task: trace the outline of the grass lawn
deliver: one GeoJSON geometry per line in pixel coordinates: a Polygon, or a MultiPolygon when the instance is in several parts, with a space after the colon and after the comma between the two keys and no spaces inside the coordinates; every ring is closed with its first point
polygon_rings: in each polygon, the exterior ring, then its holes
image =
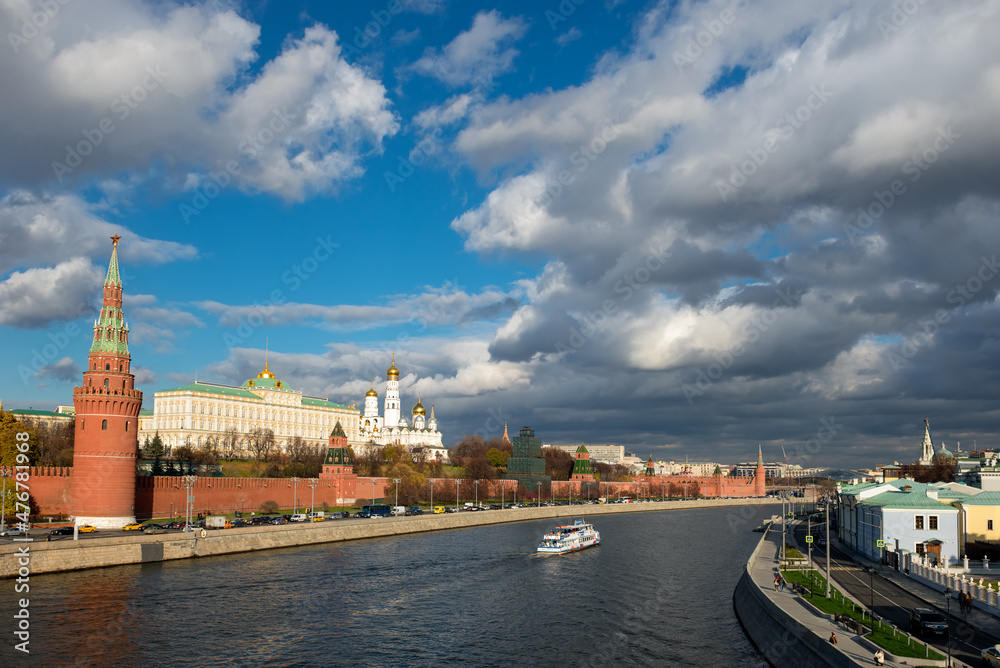
{"type": "Polygon", "coordinates": [[[797,549],[793,546],[786,543],[785,548],[785,554],[786,558],[793,559],[801,559],[805,556],[797,549]]]}
{"type": "Polygon", "coordinates": [[[803,598],[824,613],[846,615],[872,628],[871,632],[867,635],[868,639],[896,656],[914,658],[945,659],[942,655],[922,644],[912,640],[905,634],[899,633],[894,626],[875,620],[874,625],[871,617],[849,600],[844,598],[836,587],[831,586],[831,599],[825,598],[826,579],[816,571],[803,571],[785,570],[782,574],[788,582],[802,584],[814,594],[803,598]]]}

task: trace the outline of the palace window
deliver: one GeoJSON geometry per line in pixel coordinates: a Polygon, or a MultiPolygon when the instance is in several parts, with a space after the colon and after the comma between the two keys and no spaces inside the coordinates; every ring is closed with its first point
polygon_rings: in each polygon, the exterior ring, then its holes
{"type": "Polygon", "coordinates": [[[110,379],[106,378],[104,380],[104,386],[105,388],[109,388],[109,380],[110,379]]]}
{"type": "Polygon", "coordinates": [[[920,555],[924,554],[924,545],[923,543],[919,543],[915,545],[916,549],[916,553],[920,555]]]}
{"type": "Polygon", "coordinates": [[[924,516],[918,515],[915,518],[915,530],[924,530],[924,516]]]}
{"type": "Polygon", "coordinates": [[[929,529],[933,531],[938,530],[938,516],[933,516],[929,516],[929,529]]]}
{"type": "Polygon", "coordinates": [[[105,369],[106,371],[110,371],[110,363],[106,363],[105,365],[105,369]]]}
{"type": "Polygon", "coordinates": [[[988,519],[987,522],[987,530],[989,531],[993,531],[994,525],[994,523],[992,519],[988,519]]]}
{"type": "Polygon", "coordinates": [[[126,421],[125,426],[125,431],[128,432],[129,430],[129,423],[130,422],[126,421]]]}
{"type": "Polygon", "coordinates": [[[107,420],[105,419],[103,420],[102,421],[102,430],[107,430],[108,424],[107,420]]]}

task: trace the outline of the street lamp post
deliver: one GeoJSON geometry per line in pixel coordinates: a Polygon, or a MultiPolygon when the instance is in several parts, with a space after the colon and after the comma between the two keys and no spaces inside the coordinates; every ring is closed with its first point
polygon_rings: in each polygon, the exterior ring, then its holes
{"type": "Polygon", "coordinates": [[[394,478],[393,481],[395,484],[395,501],[394,506],[398,506],[398,488],[401,481],[402,480],[398,478],[394,478]]]}
{"type": "Polygon", "coordinates": [[[315,488],[319,483],[318,479],[314,478],[310,479],[309,486],[311,489],[311,506],[310,515],[315,516],[315,506],[314,502],[315,488]]]}
{"type": "Polygon", "coordinates": [[[184,476],[183,483],[186,489],[185,520],[186,524],[186,528],[190,528],[193,523],[194,515],[194,502],[193,487],[196,480],[196,476],[184,476]]]}
{"type": "Polygon", "coordinates": [[[831,596],[831,589],[830,580],[831,576],[830,563],[831,538],[829,530],[830,506],[830,496],[827,494],[826,501],[826,524],[825,529],[826,551],[826,579],[825,598],[829,599],[831,596]]]}
{"type": "Polygon", "coordinates": [[[537,502],[537,507],[540,507],[541,489],[542,482],[538,482],[537,485],[538,489],[537,502]]]}
{"type": "Polygon", "coordinates": [[[950,607],[951,595],[951,589],[947,587],[944,593],[947,603],[947,652],[948,656],[946,665],[949,667],[952,666],[951,637],[950,607]]]}
{"type": "Polygon", "coordinates": [[[7,469],[0,470],[0,477],[2,477],[2,492],[0,492],[0,530],[6,530],[5,519],[5,511],[6,489],[6,480],[10,473],[7,469]]]}
{"type": "Polygon", "coordinates": [[[460,499],[460,486],[461,480],[456,478],[456,511],[460,510],[459,509],[460,499]]]}
{"type": "Polygon", "coordinates": [[[430,500],[431,512],[433,513],[434,504],[433,503],[433,496],[434,486],[433,479],[429,479],[430,487],[430,500]]]}
{"type": "Polygon", "coordinates": [[[291,479],[293,483],[293,515],[297,513],[297,483],[299,479],[298,477],[292,477],[291,479]]]}
{"type": "Polygon", "coordinates": [[[477,508],[479,506],[478,501],[478,487],[480,482],[477,478],[474,482],[475,488],[475,504],[477,508]]]}
{"type": "Polygon", "coordinates": [[[245,499],[241,499],[241,516],[242,518],[245,514],[245,499]]]}
{"type": "Polygon", "coordinates": [[[374,478],[371,479],[372,485],[372,505],[376,504],[375,503],[375,482],[374,478]]]}

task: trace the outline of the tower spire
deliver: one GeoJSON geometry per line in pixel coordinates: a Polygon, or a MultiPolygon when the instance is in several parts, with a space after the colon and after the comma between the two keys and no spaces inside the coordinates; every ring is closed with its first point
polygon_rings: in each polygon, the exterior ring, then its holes
{"type": "Polygon", "coordinates": [[[508,443],[510,443],[510,440],[508,434],[508,430],[507,423],[505,420],[504,427],[503,440],[508,443]]]}

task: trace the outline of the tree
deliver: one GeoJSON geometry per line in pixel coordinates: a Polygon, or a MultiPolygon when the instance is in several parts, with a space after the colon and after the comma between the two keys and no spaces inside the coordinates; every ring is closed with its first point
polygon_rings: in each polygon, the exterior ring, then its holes
{"type": "Polygon", "coordinates": [[[485,456],[477,456],[467,461],[464,467],[464,478],[470,482],[476,480],[492,480],[497,478],[498,474],[496,468],[489,462],[485,456]]]}
{"type": "Polygon", "coordinates": [[[495,467],[498,472],[505,473],[507,470],[507,465],[508,453],[495,447],[490,447],[487,452],[487,459],[491,465],[495,467]]]}
{"type": "Polygon", "coordinates": [[[398,463],[388,471],[387,498],[396,499],[396,487],[394,480],[399,478],[398,499],[400,505],[412,505],[421,500],[422,495],[427,493],[426,477],[415,470],[410,466],[404,463],[398,463]]]}
{"type": "Polygon", "coordinates": [[[482,437],[478,435],[467,435],[454,447],[449,452],[449,457],[452,463],[458,466],[464,466],[467,460],[479,456],[485,456],[488,449],[482,437]]]}
{"type": "Polygon", "coordinates": [[[144,446],[143,451],[143,457],[146,459],[155,459],[164,455],[164,445],[158,431],[156,431],[152,440],[147,439],[148,446],[144,446]]]}
{"type": "Polygon", "coordinates": [[[0,411],[0,466],[26,465],[23,457],[18,462],[18,454],[27,455],[29,465],[35,465],[39,457],[39,442],[35,430],[29,425],[21,423],[10,412],[0,411]],[[17,438],[18,433],[28,433],[28,440],[17,438]],[[20,449],[17,445],[27,443],[27,453],[20,449]]]}
{"type": "Polygon", "coordinates": [[[569,480],[574,466],[574,457],[564,450],[550,447],[551,448],[543,448],[542,452],[546,463],[546,474],[551,476],[552,480],[561,481],[569,480]]]}
{"type": "Polygon", "coordinates": [[[250,431],[246,438],[247,444],[257,463],[258,471],[261,463],[267,459],[275,447],[275,438],[272,430],[268,428],[263,428],[256,427],[250,431]]]}
{"type": "Polygon", "coordinates": [[[221,456],[228,461],[232,461],[236,456],[239,450],[243,437],[234,426],[224,431],[220,439],[219,446],[221,452],[221,456]]]}

